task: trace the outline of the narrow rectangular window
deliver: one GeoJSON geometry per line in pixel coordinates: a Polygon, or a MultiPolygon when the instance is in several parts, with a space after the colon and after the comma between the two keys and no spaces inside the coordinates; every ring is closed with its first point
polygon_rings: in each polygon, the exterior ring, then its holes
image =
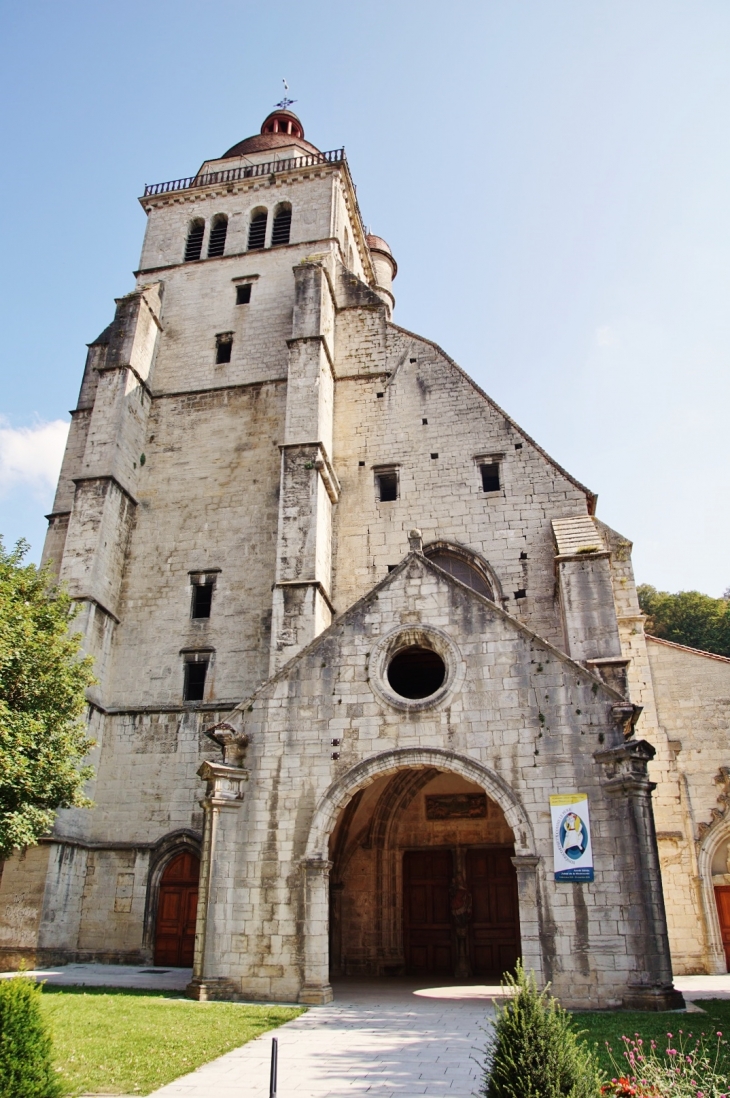
{"type": "Polygon", "coordinates": [[[236,304],[238,305],[250,303],[252,287],[250,283],[239,285],[236,288],[236,304]]]}
{"type": "Polygon", "coordinates": [[[393,501],[398,499],[398,476],[397,472],[383,472],[376,475],[376,485],[379,501],[384,502],[393,501]]]}
{"type": "Polygon", "coordinates": [[[193,619],[211,618],[212,597],[214,588],[214,584],[212,580],[193,583],[192,592],[192,604],[191,615],[193,619]]]}
{"type": "Polygon", "coordinates": [[[498,463],[480,464],[483,492],[494,492],[500,490],[500,471],[498,463]]]}
{"type": "Polygon", "coordinates": [[[202,660],[192,660],[186,661],[184,669],[184,701],[202,701],[204,697],[206,676],[209,664],[208,659],[202,660]]]}
{"type": "Polygon", "coordinates": [[[233,337],[231,333],[222,333],[216,336],[216,364],[221,364],[230,363],[231,359],[233,337]]]}

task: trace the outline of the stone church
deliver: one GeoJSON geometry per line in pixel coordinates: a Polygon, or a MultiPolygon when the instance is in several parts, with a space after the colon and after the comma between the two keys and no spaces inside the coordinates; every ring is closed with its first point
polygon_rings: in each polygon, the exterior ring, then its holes
{"type": "Polygon", "coordinates": [[[146,232],[134,289],[117,300],[114,320],[90,346],[43,554],[81,606],[78,622],[99,679],[89,695],[94,809],[60,811],[52,836],[5,863],[0,889],[0,947],[3,966],[86,961],[193,967],[190,994],[199,997],[326,1003],[338,978],[355,976],[494,981],[520,957],[569,1007],[676,1006],[673,973],[724,972],[730,943],[730,746],[730,661],[645,637],[631,566],[631,543],[596,518],[596,495],[559,465],[436,344],[393,323],[395,260],[386,241],[365,231],[344,149],[319,152],[294,114],[280,106],[249,136],[187,178],[145,187],[146,232]],[[558,850],[586,858],[588,828],[593,858],[582,878],[558,873],[558,850]],[[587,797],[588,812],[556,830],[550,805],[587,797]]]}

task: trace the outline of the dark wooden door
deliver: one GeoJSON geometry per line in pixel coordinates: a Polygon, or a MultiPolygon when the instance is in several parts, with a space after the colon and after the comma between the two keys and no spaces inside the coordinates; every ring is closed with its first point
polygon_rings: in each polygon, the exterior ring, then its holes
{"type": "Polygon", "coordinates": [[[407,971],[414,974],[433,973],[453,974],[453,951],[450,900],[450,888],[452,880],[452,852],[447,849],[427,849],[404,852],[403,875],[404,944],[407,971]]]}
{"type": "Polygon", "coordinates": [[[715,886],[715,895],[722,936],[726,962],[729,972],[730,970],[730,886],[715,886]]]}
{"type": "Polygon", "coordinates": [[[185,852],[173,858],[164,871],[159,890],[156,927],[154,964],[187,967],[192,965],[193,959],[199,878],[199,859],[192,852],[185,852]]]}
{"type": "Polygon", "coordinates": [[[472,896],[471,960],[474,973],[496,979],[500,978],[505,971],[513,969],[520,953],[519,921],[516,871],[511,861],[512,847],[486,849],[469,849],[466,854],[467,887],[472,896]]]}

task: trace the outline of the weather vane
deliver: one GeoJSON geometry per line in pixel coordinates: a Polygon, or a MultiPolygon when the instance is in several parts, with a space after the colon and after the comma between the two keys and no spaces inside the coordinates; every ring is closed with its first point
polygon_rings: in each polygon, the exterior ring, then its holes
{"type": "Polygon", "coordinates": [[[275,104],[276,107],[282,109],[287,109],[296,101],[288,97],[289,86],[285,78],[283,78],[284,90],[284,98],[279,103],[275,104]]]}

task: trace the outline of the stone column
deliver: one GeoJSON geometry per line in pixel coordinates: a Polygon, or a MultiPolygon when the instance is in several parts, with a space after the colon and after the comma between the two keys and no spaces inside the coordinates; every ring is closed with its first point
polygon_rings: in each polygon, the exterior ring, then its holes
{"type": "Polygon", "coordinates": [[[648,765],[656,751],[647,741],[629,741],[617,747],[595,753],[594,758],[604,766],[607,779],[603,787],[610,795],[624,799],[626,809],[623,813],[626,857],[622,869],[625,876],[625,894],[632,907],[633,951],[637,964],[634,977],[629,980],[623,1007],[631,1009],[668,1010],[681,1008],[684,1004],[682,994],[673,988],[672,970],[658,850],[651,797],[655,784],[648,779],[648,765]]]}
{"type": "Polygon", "coordinates": [[[220,880],[219,864],[222,852],[231,849],[236,838],[229,833],[235,828],[237,812],[243,801],[243,784],[248,778],[248,772],[242,768],[205,761],[197,773],[207,784],[206,794],[201,803],[205,813],[196,926],[193,978],[186,990],[189,997],[202,1000],[234,997],[241,992],[229,979],[215,975],[216,946],[215,941],[217,892],[230,882],[220,880]]]}
{"type": "Polygon", "coordinates": [[[333,1001],[333,992],[329,980],[329,942],[328,925],[329,903],[329,875],[333,862],[313,857],[302,862],[304,898],[304,983],[299,995],[299,1002],[312,1005],[322,1005],[333,1001]]]}
{"type": "Polygon", "coordinates": [[[540,929],[540,915],[538,899],[538,869],[541,859],[536,856],[516,856],[511,859],[516,870],[517,878],[522,963],[526,971],[533,970],[539,987],[545,984],[544,966],[542,954],[540,929]]]}

